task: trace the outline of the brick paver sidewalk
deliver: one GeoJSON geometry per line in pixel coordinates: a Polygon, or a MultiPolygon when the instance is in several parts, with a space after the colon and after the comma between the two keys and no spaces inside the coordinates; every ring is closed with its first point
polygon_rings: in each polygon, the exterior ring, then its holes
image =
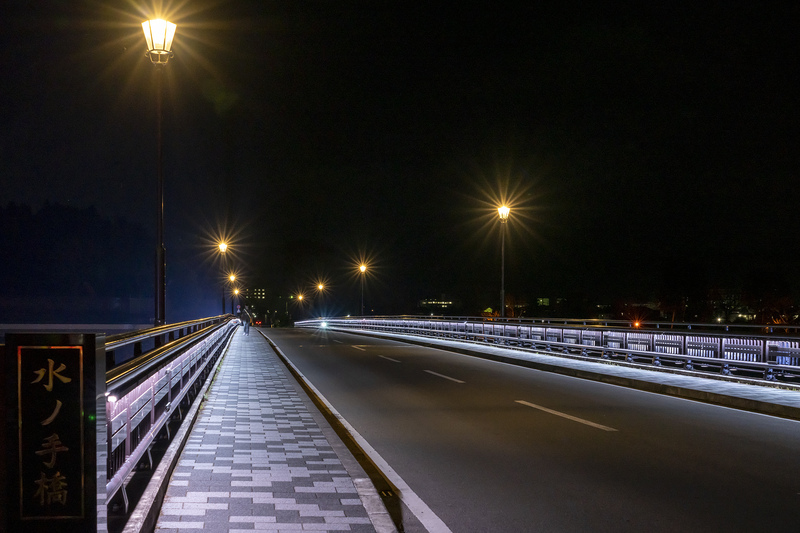
{"type": "Polygon", "coordinates": [[[160,533],[199,530],[211,532],[266,531],[341,531],[374,532],[374,528],[351,478],[296,390],[287,371],[261,335],[244,336],[241,328],[236,334],[211,388],[171,479],[156,529],[160,533]]]}

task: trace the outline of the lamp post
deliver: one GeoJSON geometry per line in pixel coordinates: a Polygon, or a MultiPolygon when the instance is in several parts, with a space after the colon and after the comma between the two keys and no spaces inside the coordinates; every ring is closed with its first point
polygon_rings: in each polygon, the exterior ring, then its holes
{"type": "MultiPolygon", "coordinates": [[[[232,273],[228,276],[228,280],[230,281],[231,286],[234,286],[234,283],[236,279],[236,276],[232,273]]],[[[233,298],[232,296],[231,303],[231,313],[232,315],[234,311],[233,302],[233,298]]]]}
{"type": "MultiPolygon", "coordinates": [[[[226,252],[228,245],[224,242],[220,242],[218,247],[222,256],[222,267],[223,273],[226,269],[226,252]]],[[[223,281],[222,290],[222,314],[225,315],[226,303],[226,295],[225,297],[226,287],[223,281]]],[[[230,280],[233,281],[233,279],[230,280]]]]}
{"type": "Polygon", "coordinates": [[[157,120],[157,238],[155,280],[155,314],[154,325],[159,326],[165,324],[165,299],[166,295],[165,254],[163,229],[164,223],[164,198],[162,136],[162,72],[172,54],[171,49],[176,25],[161,19],[154,19],[142,23],[148,49],[147,55],[155,67],[157,120]]]}
{"type": "Polygon", "coordinates": [[[498,208],[498,212],[501,224],[500,230],[501,236],[501,289],[500,293],[501,305],[500,317],[505,317],[505,301],[504,278],[504,247],[506,223],[510,213],[510,208],[504,205],[498,208]]]}
{"type": "Polygon", "coordinates": [[[364,316],[364,287],[365,273],[367,269],[366,264],[360,264],[359,268],[361,275],[361,316],[364,316]]]}
{"type": "Polygon", "coordinates": [[[323,292],[325,287],[323,283],[318,283],[317,286],[318,293],[319,309],[319,316],[322,316],[322,300],[323,292]]]}

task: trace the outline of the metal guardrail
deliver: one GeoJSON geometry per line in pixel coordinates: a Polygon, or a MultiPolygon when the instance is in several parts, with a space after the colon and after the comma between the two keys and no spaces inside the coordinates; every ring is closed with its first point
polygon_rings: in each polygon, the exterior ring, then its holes
{"type": "MultiPolygon", "coordinates": [[[[466,317],[357,317],[309,320],[296,322],[295,327],[322,327],[365,330],[444,338],[473,343],[512,346],[520,349],[624,360],[628,362],[658,366],[669,365],[688,370],[710,371],[726,375],[739,375],[773,381],[795,382],[800,380],[800,337],[774,333],[777,326],[743,326],[730,331],[733,325],[693,324],[668,324],[674,327],[666,331],[661,323],[643,323],[636,327],[626,321],[540,320],[524,320],[466,317]]],[[[797,326],[786,326],[792,331],[797,335],[797,326]]]]}
{"type": "Polygon", "coordinates": [[[127,514],[129,503],[125,482],[146,454],[152,469],[153,461],[150,451],[155,438],[164,427],[169,435],[168,423],[176,411],[182,419],[181,403],[199,388],[229,341],[239,321],[229,315],[163,326],[146,330],[107,337],[107,362],[114,362],[114,353],[124,346],[133,346],[134,357],[125,363],[114,366],[106,371],[106,407],[108,458],[106,496],[108,501],[121,490],[127,514]],[[142,345],[152,341],[154,348],[142,354],[142,345]]]}

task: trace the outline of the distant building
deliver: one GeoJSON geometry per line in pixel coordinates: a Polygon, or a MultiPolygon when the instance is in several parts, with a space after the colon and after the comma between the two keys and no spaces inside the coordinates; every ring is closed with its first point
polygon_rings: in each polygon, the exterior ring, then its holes
{"type": "Polygon", "coordinates": [[[250,301],[261,300],[266,299],[266,289],[259,288],[249,289],[249,288],[242,291],[244,298],[250,301]]]}
{"type": "Polygon", "coordinates": [[[441,298],[427,299],[420,300],[418,303],[418,308],[428,313],[441,314],[449,314],[460,308],[460,301],[448,298],[443,294],[441,298]]]}

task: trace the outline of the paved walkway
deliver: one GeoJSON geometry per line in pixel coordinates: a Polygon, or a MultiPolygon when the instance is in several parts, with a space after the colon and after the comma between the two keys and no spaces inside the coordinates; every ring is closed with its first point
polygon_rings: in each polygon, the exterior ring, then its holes
{"type": "Polygon", "coordinates": [[[161,533],[200,530],[211,532],[268,531],[338,531],[375,532],[374,528],[352,478],[346,470],[336,451],[325,435],[306,402],[298,393],[297,385],[262,336],[254,330],[246,337],[241,328],[236,333],[191,433],[173,474],[156,528],[161,533]]]}

